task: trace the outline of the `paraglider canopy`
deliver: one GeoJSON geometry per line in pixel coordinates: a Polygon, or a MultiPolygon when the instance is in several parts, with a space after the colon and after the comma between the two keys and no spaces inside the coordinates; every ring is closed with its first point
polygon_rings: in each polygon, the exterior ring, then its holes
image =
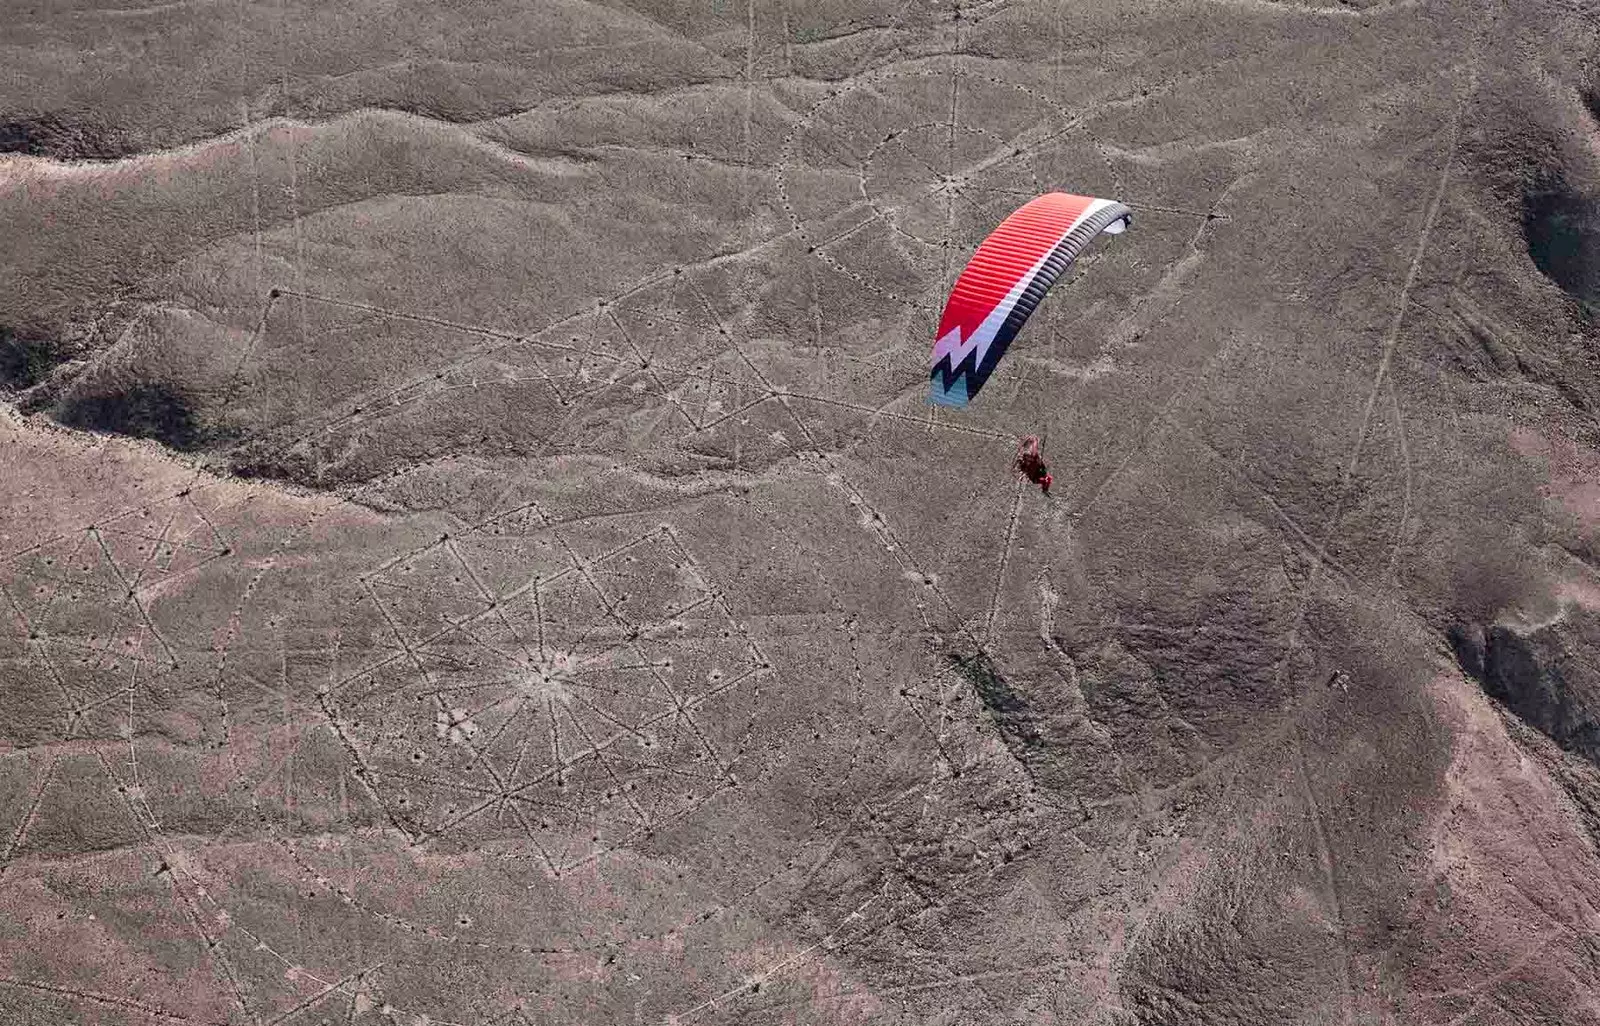
{"type": "Polygon", "coordinates": [[[1012,340],[1044,296],[1089,241],[1101,234],[1120,234],[1131,224],[1132,212],[1127,206],[1112,200],[1055,192],[1035,198],[1010,215],[982,242],[955,283],[942,314],[932,353],[929,400],[937,405],[963,407],[978,394],[1012,340]]]}

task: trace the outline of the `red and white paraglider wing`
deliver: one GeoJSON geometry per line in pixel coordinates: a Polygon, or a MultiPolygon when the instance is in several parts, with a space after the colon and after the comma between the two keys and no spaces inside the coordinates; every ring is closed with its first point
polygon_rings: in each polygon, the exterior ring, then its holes
{"type": "Polygon", "coordinates": [[[1132,221],[1132,211],[1116,201],[1057,192],[1037,197],[1010,215],[980,245],[954,285],[942,315],[933,350],[931,363],[930,402],[960,408],[977,395],[1013,338],[1053,284],[1088,242],[1101,233],[1120,234],[1132,221]]]}

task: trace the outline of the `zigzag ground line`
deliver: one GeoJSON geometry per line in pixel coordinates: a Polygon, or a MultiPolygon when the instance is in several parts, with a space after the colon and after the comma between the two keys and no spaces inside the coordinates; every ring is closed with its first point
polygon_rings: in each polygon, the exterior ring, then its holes
{"type": "MultiPolygon", "coordinates": [[[[577,401],[620,387],[627,376],[638,371],[652,371],[657,367],[686,378],[695,372],[677,365],[651,363],[632,370],[584,390],[563,394],[557,390],[552,375],[541,374],[518,377],[499,377],[440,385],[438,381],[442,373],[433,378],[402,387],[398,392],[419,385],[430,389],[403,396],[393,394],[375,404],[371,401],[327,423],[321,430],[327,432],[336,431],[356,422],[370,422],[388,416],[405,407],[434,400],[447,392],[472,388],[510,387],[532,381],[545,381],[556,393],[558,402],[570,407],[577,401]]],[[[639,391],[674,404],[682,403],[672,393],[641,385],[639,391]]],[[[574,409],[549,433],[554,437],[565,423],[582,411],[574,409]]],[[[693,428],[703,428],[685,415],[693,428]]],[[[629,362],[620,358],[614,358],[619,363],[629,362]]],[[[629,390],[635,390],[635,385],[628,385],[629,390]]]]}
{"type": "Polygon", "coordinates": [[[1230,476],[1242,484],[1268,506],[1290,532],[1320,560],[1354,583],[1359,583],[1358,576],[1327,554],[1325,549],[1313,540],[1305,530],[1288,513],[1271,493],[1240,471],[1207,441],[1185,425],[1175,425],[1174,430],[1184,435],[1204,451],[1230,476]]]}
{"type": "Polygon", "coordinates": [[[185,499],[189,507],[211,533],[215,551],[224,551],[231,550],[232,546],[228,539],[222,535],[207,513],[196,500],[194,496],[194,484],[200,479],[201,471],[197,470],[195,475],[181,497],[185,499]]]}
{"type": "MultiPolygon", "coordinates": [[[[625,341],[634,351],[639,361],[641,369],[648,371],[651,379],[657,387],[659,396],[667,400],[678,411],[693,430],[698,431],[700,426],[676,396],[671,395],[669,390],[656,371],[653,361],[646,356],[627,330],[616,313],[614,307],[607,307],[610,318],[625,341]]],[[[708,387],[707,394],[708,402],[710,391],[708,387]]]]}
{"type": "Polygon", "coordinates": [[[819,252],[827,246],[845,239],[879,220],[885,220],[883,212],[874,208],[873,214],[863,221],[851,227],[838,232],[826,239],[814,243],[809,246],[809,252],[819,252]]]}
{"type": "MultiPolygon", "coordinates": [[[[490,329],[479,329],[450,322],[368,306],[347,301],[313,297],[318,301],[367,309],[379,314],[435,322],[460,331],[480,330],[507,341],[500,347],[483,347],[428,377],[421,377],[391,389],[384,395],[364,400],[355,410],[334,417],[323,426],[324,431],[335,431],[353,422],[368,420],[375,416],[386,416],[402,406],[434,399],[443,392],[458,388],[489,387],[514,383],[501,378],[434,388],[403,397],[404,392],[433,385],[447,374],[456,371],[478,359],[487,357],[512,344],[531,344],[577,352],[576,348],[553,343],[542,343],[525,336],[513,336],[490,329]]],[[[695,373],[697,368],[652,360],[640,356],[638,369],[649,373],[656,386],[655,390],[646,389],[649,393],[672,404],[687,421],[694,432],[699,432],[747,409],[748,405],[740,410],[707,423],[699,423],[684,409],[680,400],[667,389],[656,370],[687,377],[695,373]]],[[[570,406],[570,400],[596,394],[619,385],[620,381],[610,381],[575,396],[556,396],[570,406]]],[[[725,329],[718,329],[759,378],[764,377],[725,329]]],[[[631,361],[614,354],[585,352],[585,356],[611,361],[615,364],[626,364],[631,361]]],[[[554,389],[554,380],[547,375],[513,379],[516,384],[526,380],[546,380],[554,389]]],[[[773,397],[769,395],[755,401],[754,405],[773,397]]],[[[586,311],[572,315],[572,320],[585,315],[586,311]]],[[[776,394],[782,404],[787,408],[781,394],[776,394]]],[[[624,330],[619,320],[618,329],[624,330]]]]}
{"type": "Polygon", "coordinates": [[[135,590],[137,594],[142,595],[152,589],[164,586],[200,571],[213,562],[231,557],[234,553],[230,551],[212,553],[204,559],[181,570],[174,574],[169,572],[158,579],[136,586],[135,590]]]}
{"type": "MultiPolygon", "coordinates": [[[[279,294],[321,304],[366,312],[389,318],[433,325],[468,334],[477,334],[503,341],[517,342],[532,341],[528,336],[500,329],[384,307],[371,304],[285,288],[276,288],[279,294]]],[[[579,348],[556,343],[536,343],[565,352],[580,352],[579,348]]],[[[550,324],[543,331],[582,316],[590,311],[586,310],[550,324]]]]}
{"type": "Polygon", "coordinates": [[[1005,161],[1032,154],[1044,146],[1076,131],[1088,120],[1088,114],[1075,116],[1067,125],[1018,146],[1014,139],[1002,146],[1000,151],[957,170],[953,169],[949,172],[953,178],[963,179],[982,172],[1005,161]]]}
{"type": "Polygon", "coordinates": [[[698,425],[691,435],[705,431],[767,402],[777,397],[777,393],[769,391],[768,393],[736,409],[704,422],[698,425]]]}
{"type": "Polygon", "coordinates": [[[332,703],[331,694],[317,695],[320,708],[329,725],[359,772],[354,773],[369,796],[383,813],[390,824],[410,843],[414,843],[414,836],[384,800],[374,781],[375,775],[355,742],[345,734],[332,703]]]}
{"type": "MultiPolygon", "coordinates": [[[[65,701],[69,712],[69,736],[88,709],[68,685],[67,681],[50,657],[50,650],[46,643],[47,639],[43,632],[28,626],[24,616],[24,624],[29,633],[28,646],[29,658],[43,665],[50,680],[65,701]]],[[[96,650],[86,645],[68,646],[52,638],[50,644],[60,647],[76,647],[100,655],[96,650]]]]}
{"type": "Polygon", "coordinates": [[[68,685],[66,679],[50,657],[49,650],[41,638],[30,641],[31,650],[35,658],[44,665],[52,682],[65,700],[71,713],[70,723],[74,728],[83,715],[82,702],[68,685]]]}
{"type": "MultiPolygon", "coordinates": [[[[141,562],[129,587],[135,592],[139,591],[140,582],[151,567],[155,565],[163,546],[168,545],[167,536],[176,520],[178,515],[178,510],[174,509],[167,518],[161,529],[159,536],[154,539],[146,556],[141,562]]],[[[182,544],[175,541],[174,546],[182,544]]],[[[103,536],[103,532],[96,531],[103,536]]]]}
{"type": "MultiPolygon", "coordinates": [[[[668,506],[625,510],[576,516],[565,519],[556,519],[545,514],[545,523],[540,530],[552,530],[559,527],[569,527],[602,521],[644,516],[659,512],[668,506]]],[[[467,535],[481,532],[484,528],[518,514],[538,509],[538,501],[531,500],[503,510],[489,514],[479,521],[468,524],[456,533],[460,535],[467,535]]],[[[438,543],[434,542],[397,557],[378,570],[367,573],[377,573],[425,551],[438,543]]],[[[506,535],[513,538],[518,536],[506,535]]]]}
{"type": "MultiPolygon", "coordinates": [[[[345,300],[311,294],[294,293],[302,299],[361,310],[379,315],[432,324],[461,332],[485,335],[499,344],[474,346],[461,357],[430,374],[417,377],[401,385],[386,389],[376,389],[363,395],[370,397],[387,395],[393,396],[436,379],[438,375],[452,372],[508,346],[527,344],[569,352],[579,352],[574,348],[563,344],[538,341],[533,337],[560,327],[593,312],[589,307],[557,319],[529,335],[517,335],[497,329],[463,324],[406,312],[391,310],[345,300]]],[[[671,276],[662,272],[615,297],[614,301],[671,276]]],[[[335,418],[329,423],[335,425],[345,418],[335,418]]],[[[362,405],[374,400],[368,398],[362,405]]],[[[612,360],[622,361],[613,355],[612,360]]]]}
{"type": "Polygon", "coordinates": [[[116,529],[106,530],[103,525],[97,524],[96,528],[103,534],[110,534],[129,539],[154,543],[167,546],[175,552],[186,551],[210,555],[214,554],[230,546],[224,545],[214,546],[183,541],[169,540],[164,537],[133,530],[116,529]]]}
{"type": "Polygon", "coordinates": [[[844,487],[857,501],[862,508],[869,512],[894,544],[894,551],[902,558],[897,561],[914,572],[938,598],[952,618],[958,632],[964,635],[981,652],[986,651],[985,645],[967,626],[947,594],[936,584],[932,582],[932,578],[911,556],[906,546],[894,531],[889,522],[867,499],[865,495],[841,473],[839,478],[844,487]]]}
{"type": "Polygon", "coordinates": [[[233,557],[232,550],[213,554],[176,572],[164,571],[160,577],[135,585],[136,596],[143,598],[156,589],[167,586],[201,571],[214,562],[233,557]]]}
{"type": "MultiPolygon", "coordinates": [[[[80,551],[88,541],[91,526],[62,536],[63,540],[75,532],[77,540],[62,559],[64,566],[77,559],[80,551]]],[[[39,610],[34,625],[42,627],[44,623],[50,616],[63,589],[59,587],[52,592],[43,609],[39,610]]],[[[21,613],[21,607],[17,606],[18,612],[21,613]]]]}
{"type": "MultiPolygon", "coordinates": [[[[748,645],[760,661],[759,669],[771,668],[774,664],[766,652],[756,641],[742,621],[736,616],[722,591],[713,589],[708,592],[711,599],[721,610],[748,645]]],[[[663,525],[663,533],[671,540],[678,551],[682,560],[691,567],[701,580],[709,582],[712,578],[694,557],[675,530],[667,525],[663,525]]]]}
{"type": "Polygon", "coordinates": [[[721,316],[702,289],[691,279],[687,283],[696,294],[715,323],[719,334],[726,340],[749,370],[754,374],[761,385],[778,398],[780,404],[811,447],[817,449],[816,443],[810,432],[809,426],[795,413],[785,400],[782,392],[774,387],[764,372],[749,356],[723,322],[721,316]]]}

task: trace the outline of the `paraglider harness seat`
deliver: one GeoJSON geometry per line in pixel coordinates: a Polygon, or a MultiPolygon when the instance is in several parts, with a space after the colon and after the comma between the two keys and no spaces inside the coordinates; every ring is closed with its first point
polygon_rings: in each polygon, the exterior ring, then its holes
{"type": "Polygon", "coordinates": [[[1040,453],[1038,436],[1027,436],[1020,441],[1015,468],[1033,483],[1039,486],[1044,494],[1048,495],[1052,479],[1040,453]]]}

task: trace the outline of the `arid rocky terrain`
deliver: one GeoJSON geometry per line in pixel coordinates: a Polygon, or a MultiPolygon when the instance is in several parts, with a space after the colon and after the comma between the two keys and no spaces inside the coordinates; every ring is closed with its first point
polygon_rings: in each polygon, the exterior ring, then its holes
{"type": "Polygon", "coordinates": [[[551,0],[459,3],[3,2],[0,24],[0,1023],[276,1025],[975,1024],[1457,1026],[1600,1022],[1600,4],[1575,0],[1104,0],[551,0]],[[970,409],[929,411],[926,360],[945,290],[977,242],[1015,206],[1051,188],[1119,199],[1136,211],[1131,231],[1096,244],[1053,291],[970,409]],[[1011,471],[1018,436],[1041,434],[1057,483],[1047,499],[1011,471]]]}

